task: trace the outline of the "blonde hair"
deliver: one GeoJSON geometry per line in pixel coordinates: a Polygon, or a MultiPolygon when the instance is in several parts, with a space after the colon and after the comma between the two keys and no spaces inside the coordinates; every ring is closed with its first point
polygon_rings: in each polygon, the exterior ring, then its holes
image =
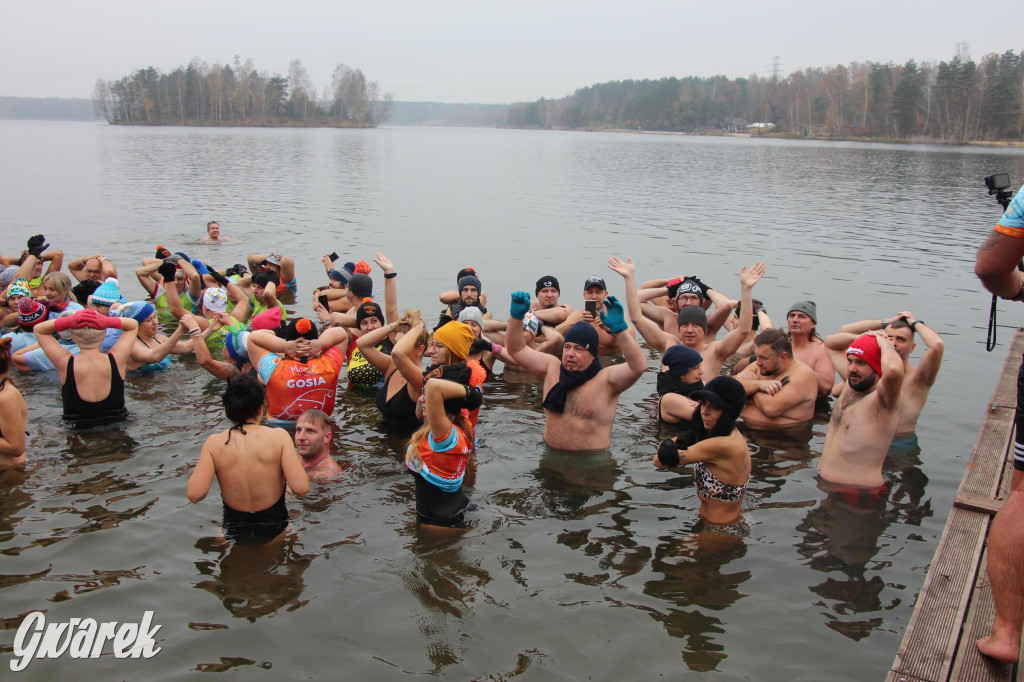
{"type": "MultiPolygon", "coordinates": [[[[446,413],[453,425],[467,435],[471,433],[472,429],[471,422],[460,412],[456,414],[446,413]]],[[[430,428],[429,424],[425,422],[412,434],[408,442],[407,448],[417,448],[422,440],[429,436],[430,428]]]]}
{"type": "Polygon", "coordinates": [[[61,272],[52,272],[43,277],[41,282],[41,286],[45,284],[50,283],[55,290],[63,296],[77,302],[77,300],[71,292],[72,285],[69,277],[65,274],[61,272]]]}
{"type": "Polygon", "coordinates": [[[81,349],[89,349],[99,347],[106,335],[106,329],[96,329],[87,327],[80,329],[71,329],[71,338],[81,349]]]}

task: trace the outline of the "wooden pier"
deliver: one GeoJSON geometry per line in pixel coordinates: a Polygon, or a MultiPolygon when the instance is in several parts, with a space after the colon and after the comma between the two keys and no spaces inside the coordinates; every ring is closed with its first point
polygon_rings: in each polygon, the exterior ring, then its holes
{"type": "Polygon", "coordinates": [[[999,663],[980,654],[975,645],[976,640],[989,634],[994,615],[992,593],[988,582],[986,545],[992,518],[1009,492],[1012,469],[1013,440],[1017,374],[1024,348],[1024,331],[1017,330],[993,397],[988,406],[954,503],[902,642],[887,678],[891,682],[944,682],[952,680],[1024,682],[1024,666],[999,663]]]}

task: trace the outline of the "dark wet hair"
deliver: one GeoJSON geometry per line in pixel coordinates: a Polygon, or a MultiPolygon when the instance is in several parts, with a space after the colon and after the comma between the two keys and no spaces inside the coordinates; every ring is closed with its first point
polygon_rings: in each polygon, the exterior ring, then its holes
{"type": "Polygon", "coordinates": [[[6,338],[0,339],[0,375],[6,374],[9,371],[11,354],[10,351],[12,340],[10,337],[6,338]]]}
{"type": "Polygon", "coordinates": [[[260,414],[265,401],[265,388],[252,373],[244,373],[229,379],[222,400],[226,415],[233,424],[239,425],[260,414]]]}
{"type": "Polygon", "coordinates": [[[909,329],[911,334],[912,339],[914,335],[914,331],[910,324],[903,317],[894,319],[888,321],[887,327],[894,329],[909,329]]]}
{"type": "Polygon", "coordinates": [[[755,346],[768,346],[778,355],[784,352],[788,353],[792,358],[793,354],[792,343],[784,331],[780,329],[771,328],[761,332],[755,337],[753,342],[755,346]]]}

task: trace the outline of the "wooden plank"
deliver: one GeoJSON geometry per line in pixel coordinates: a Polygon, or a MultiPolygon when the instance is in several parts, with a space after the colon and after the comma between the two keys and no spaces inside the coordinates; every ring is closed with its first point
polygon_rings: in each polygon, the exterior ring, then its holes
{"type": "MultiPolygon", "coordinates": [[[[974,642],[990,633],[995,614],[994,603],[987,571],[988,555],[987,546],[981,560],[970,607],[966,616],[963,629],[964,635],[954,656],[954,665],[950,679],[967,681],[980,680],[1008,681],[1017,678],[1016,664],[1002,664],[981,655],[974,642]]],[[[1012,430],[1008,440],[1008,451],[1001,473],[998,488],[1000,498],[1004,499],[1009,495],[1012,482],[1013,466],[1012,450],[1009,446],[1013,441],[1014,432],[1012,430]]],[[[986,544],[991,527],[986,528],[986,544]]]]}
{"type": "Polygon", "coordinates": [[[954,509],[950,515],[916,604],[915,609],[890,673],[889,679],[900,680],[906,677],[938,682],[947,679],[977,570],[977,557],[981,552],[985,537],[984,531],[990,518],[987,514],[954,509]]]}
{"type": "MultiPolygon", "coordinates": [[[[1019,329],[1015,336],[965,470],[958,493],[960,500],[975,501],[983,510],[973,511],[954,505],[944,529],[906,632],[887,679],[897,681],[945,682],[949,679],[963,626],[972,599],[990,519],[990,508],[1000,489],[1002,473],[1010,447],[1016,400],[1016,378],[1024,345],[1024,333],[1019,329]]],[[[977,616],[972,627],[983,627],[986,611],[983,603],[976,607],[977,616]]],[[[959,673],[965,669],[963,662],[957,669],[959,673]]]]}
{"type": "Polygon", "coordinates": [[[965,510],[986,513],[992,516],[996,514],[1003,504],[1004,499],[1001,495],[995,499],[990,499],[967,493],[959,493],[954,502],[954,506],[965,510]]]}
{"type": "Polygon", "coordinates": [[[1024,350],[1024,333],[1018,330],[1011,345],[993,396],[966,468],[959,492],[971,494],[991,499],[995,497],[1000,483],[1000,473],[1010,440],[1008,434],[1012,428],[1015,413],[1017,373],[1021,363],[1021,355],[1024,350]],[[991,457],[995,453],[999,453],[999,457],[991,457]]]}
{"type": "Polygon", "coordinates": [[[989,634],[994,616],[994,606],[991,589],[987,573],[987,552],[985,552],[980,565],[970,605],[963,628],[964,633],[954,657],[954,664],[951,671],[950,680],[968,682],[979,680],[995,682],[1011,682],[1014,678],[1014,666],[997,662],[980,654],[975,644],[977,640],[989,634]]]}

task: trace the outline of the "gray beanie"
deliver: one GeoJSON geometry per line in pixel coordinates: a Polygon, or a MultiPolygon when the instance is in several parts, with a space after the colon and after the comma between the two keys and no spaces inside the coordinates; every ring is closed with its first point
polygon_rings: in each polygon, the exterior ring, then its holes
{"type": "Polygon", "coordinates": [[[816,324],[817,320],[816,305],[814,301],[808,300],[804,301],[800,301],[793,304],[787,312],[787,315],[794,311],[802,312],[806,315],[816,324]]]}
{"type": "Polygon", "coordinates": [[[685,306],[679,309],[678,318],[678,324],[681,328],[686,322],[693,322],[701,326],[706,334],[708,327],[706,312],[698,305],[685,306]]]}
{"type": "Polygon", "coordinates": [[[372,279],[367,275],[360,273],[355,273],[350,279],[348,283],[349,292],[361,299],[372,296],[373,286],[372,279]]]}

